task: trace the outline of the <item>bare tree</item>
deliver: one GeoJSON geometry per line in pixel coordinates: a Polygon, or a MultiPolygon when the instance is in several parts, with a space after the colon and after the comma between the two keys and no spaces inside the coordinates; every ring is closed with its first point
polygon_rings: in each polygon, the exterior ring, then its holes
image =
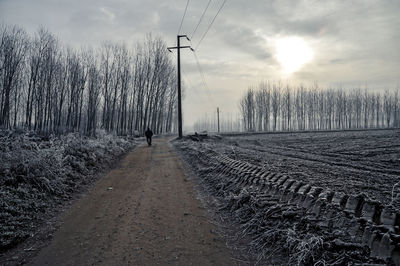
{"type": "MultiPolygon", "coordinates": [[[[18,80],[23,77],[21,73],[23,71],[24,61],[26,56],[28,45],[28,41],[27,36],[24,30],[16,26],[10,27],[5,26],[1,31],[0,56],[0,76],[1,80],[0,83],[1,87],[0,96],[0,127],[7,128],[11,127],[11,122],[12,96],[14,90],[15,100],[19,100],[19,85],[22,83],[18,80]]],[[[16,125],[16,121],[14,121],[14,125],[16,125]]],[[[15,113],[15,120],[17,115],[15,113]]]]}
{"type": "Polygon", "coordinates": [[[355,89],[347,92],[342,89],[321,89],[316,85],[309,89],[302,86],[293,89],[287,85],[283,90],[280,83],[273,84],[271,89],[268,83],[260,83],[258,90],[250,89],[241,99],[239,105],[245,130],[299,130],[322,130],[345,129],[379,127],[399,127],[400,114],[398,90],[394,91],[387,90],[383,93],[372,93],[367,90],[355,89]],[[272,115],[272,127],[270,127],[269,119],[272,115]],[[255,109],[255,113],[251,110],[255,109]]]}
{"type": "Polygon", "coordinates": [[[277,130],[277,126],[279,111],[280,111],[281,89],[280,84],[276,84],[278,85],[273,85],[272,95],[271,100],[272,111],[273,119],[273,131],[275,131],[277,130]]]}
{"type": "Polygon", "coordinates": [[[240,102],[240,108],[242,116],[244,128],[244,130],[248,131],[252,131],[255,130],[255,110],[256,106],[255,105],[254,90],[253,88],[249,88],[245,95],[240,102]]]}
{"type": "Polygon", "coordinates": [[[136,131],[143,132],[145,127],[151,126],[156,133],[175,130],[176,121],[176,88],[174,64],[168,56],[165,43],[159,38],[154,38],[149,34],[142,43],[137,45],[136,54],[119,44],[103,43],[98,53],[88,49],[78,51],[71,48],[63,49],[55,36],[41,27],[31,39],[22,29],[15,27],[3,27],[0,32],[0,127],[11,128],[23,123],[28,130],[56,133],[73,132],[82,132],[90,136],[96,136],[97,127],[122,135],[132,134],[136,131]]]}

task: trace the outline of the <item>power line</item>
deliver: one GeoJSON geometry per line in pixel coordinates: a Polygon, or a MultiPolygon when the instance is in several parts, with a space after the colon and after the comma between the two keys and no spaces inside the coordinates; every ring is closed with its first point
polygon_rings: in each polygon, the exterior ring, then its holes
{"type": "Polygon", "coordinates": [[[224,0],[224,1],[214,17],[206,31],[203,35],[199,42],[198,43],[195,48],[195,50],[197,50],[199,46],[207,34],[214,22],[220,12],[224,6],[227,1],[228,0],[224,0]]]}
{"type": "MultiPolygon", "coordinates": [[[[206,90],[206,92],[210,102],[210,104],[211,102],[214,106],[215,104],[211,96],[210,90],[206,81],[204,72],[202,68],[199,60],[196,53],[196,50],[192,50],[193,54],[194,57],[196,62],[196,66],[201,78],[201,81],[206,90]]],[[[191,47],[192,45],[191,40],[189,40],[191,47]]]]}
{"type": "Polygon", "coordinates": [[[196,62],[196,65],[198,70],[203,84],[207,92],[207,95],[210,101],[214,105],[215,105],[213,100],[211,96],[210,90],[206,81],[205,76],[200,63],[196,54],[196,52],[193,52],[194,57],[196,62]]]}
{"type": "MultiPolygon", "coordinates": [[[[201,94],[198,91],[192,84],[191,81],[190,83],[188,77],[186,73],[183,69],[181,70],[182,72],[183,79],[186,84],[188,87],[193,88],[196,95],[200,98],[201,98],[201,94]]],[[[182,86],[185,88],[186,86],[182,86]]]]}
{"type": "Polygon", "coordinates": [[[188,7],[190,0],[187,0],[187,2],[183,16],[179,27],[177,35],[179,35],[182,27],[183,23],[188,7]]]}
{"type": "MultiPolygon", "coordinates": [[[[186,72],[182,70],[182,73],[183,79],[187,84],[188,88],[190,87],[194,92],[197,96],[199,101],[201,101],[204,105],[208,105],[211,110],[212,108],[213,110],[214,106],[211,102],[212,100],[209,98],[207,102],[205,98],[204,99],[204,94],[201,93],[193,84],[188,77],[187,73],[186,72]]],[[[210,97],[209,93],[208,96],[209,97],[210,97]]]]}
{"type": "Polygon", "coordinates": [[[207,11],[210,4],[212,0],[209,0],[209,1],[199,20],[199,21],[194,30],[191,36],[191,38],[192,40],[200,24],[201,23],[204,16],[206,12],[207,11]]]}

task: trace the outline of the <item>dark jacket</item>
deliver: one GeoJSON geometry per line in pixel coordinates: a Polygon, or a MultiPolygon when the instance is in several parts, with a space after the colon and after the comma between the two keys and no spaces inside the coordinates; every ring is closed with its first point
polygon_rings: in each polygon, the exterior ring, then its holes
{"type": "Polygon", "coordinates": [[[149,129],[147,129],[145,133],[146,138],[151,138],[153,136],[153,132],[149,129]]]}

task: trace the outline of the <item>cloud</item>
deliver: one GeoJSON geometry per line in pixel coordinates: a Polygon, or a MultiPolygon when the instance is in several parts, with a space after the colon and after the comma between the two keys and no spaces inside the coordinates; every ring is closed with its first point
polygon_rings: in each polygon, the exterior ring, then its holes
{"type": "MultiPolygon", "coordinates": [[[[400,0],[355,0],[351,1],[335,0],[330,1],[318,0],[271,0],[237,1],[232,0],[227,2],[200,46],[197,53],[216,105],[224,106],[224,112],[236,111],[237,101],[241,96],[244,89],[263,80],[289,79],[302,82],[339,83],[352,85],[365,82],[379,86],[394,87],[400,78],[400,54],[397,49],[400,41],[400,0]],[[281,69],[275,58],[275,42],[277,38],[295,36],[305,40],[314,51],[314,59],[289,77],[282,76],[281,69]]],[[[150,32],[163,37],[168,45],[175,46],[177,33],[187,0],[166,1],[160,0],[20,0],[0,0],[0,22],[8,24],[18,24],[33,33],[41,24],[58,36],[61,42],[75,46],[86,45],[96,46],[107,40],[133,44],[150,32]]],[[[182,65],[186,76],[191,85],[187,89],[186,107],[191,108],[190,117],[185,117],[186,121],[195,120],[195,113],[202,114],[206,104],[191,105],[191,101],[195,96],[191,90],[196,88],[203,94],[201,87],[202,82],[194,57],[186,50],[182,55],[182,65]]],[[[191,36],[208,1],[190,1],[181,32],[191,36]]],[[[211,4],[191,43],[196,46],[222,3],[222,0],[214,0],[211,4]]]]}
{"type": "Polygon", "coordinates": [[[105,7],[101,7],[99,8],[101,12],[105,15],[106,19],[107,19],[111,22],[113,22],[114,21],[116,16],[115,15],[114,13],[107,8],[105,7]]]}
{"type": "Polygon", "coordinates": [[[234,48],[239,52],[249,54],[255,58],[259,60],[265,60],[271,57],[271,53],[267,45],[267,41],[263,37],[256,34],[255,31],[250,28],[239,25],[232,24],[230,23],[226,23],[218,28],[223,29],[220,37],[224,40],[225,45],[230,46],[234,48]]]}

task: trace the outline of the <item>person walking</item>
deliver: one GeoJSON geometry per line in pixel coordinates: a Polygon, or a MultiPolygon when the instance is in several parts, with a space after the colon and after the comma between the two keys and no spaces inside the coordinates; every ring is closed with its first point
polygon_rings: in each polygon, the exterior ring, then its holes
{"type": "Polygon", "coordinates": [[[149,146],[151,146],[151,144],[153,133],[150,129],[149,127],[148,127],[145,133],[146,139],[149,146]]]}

